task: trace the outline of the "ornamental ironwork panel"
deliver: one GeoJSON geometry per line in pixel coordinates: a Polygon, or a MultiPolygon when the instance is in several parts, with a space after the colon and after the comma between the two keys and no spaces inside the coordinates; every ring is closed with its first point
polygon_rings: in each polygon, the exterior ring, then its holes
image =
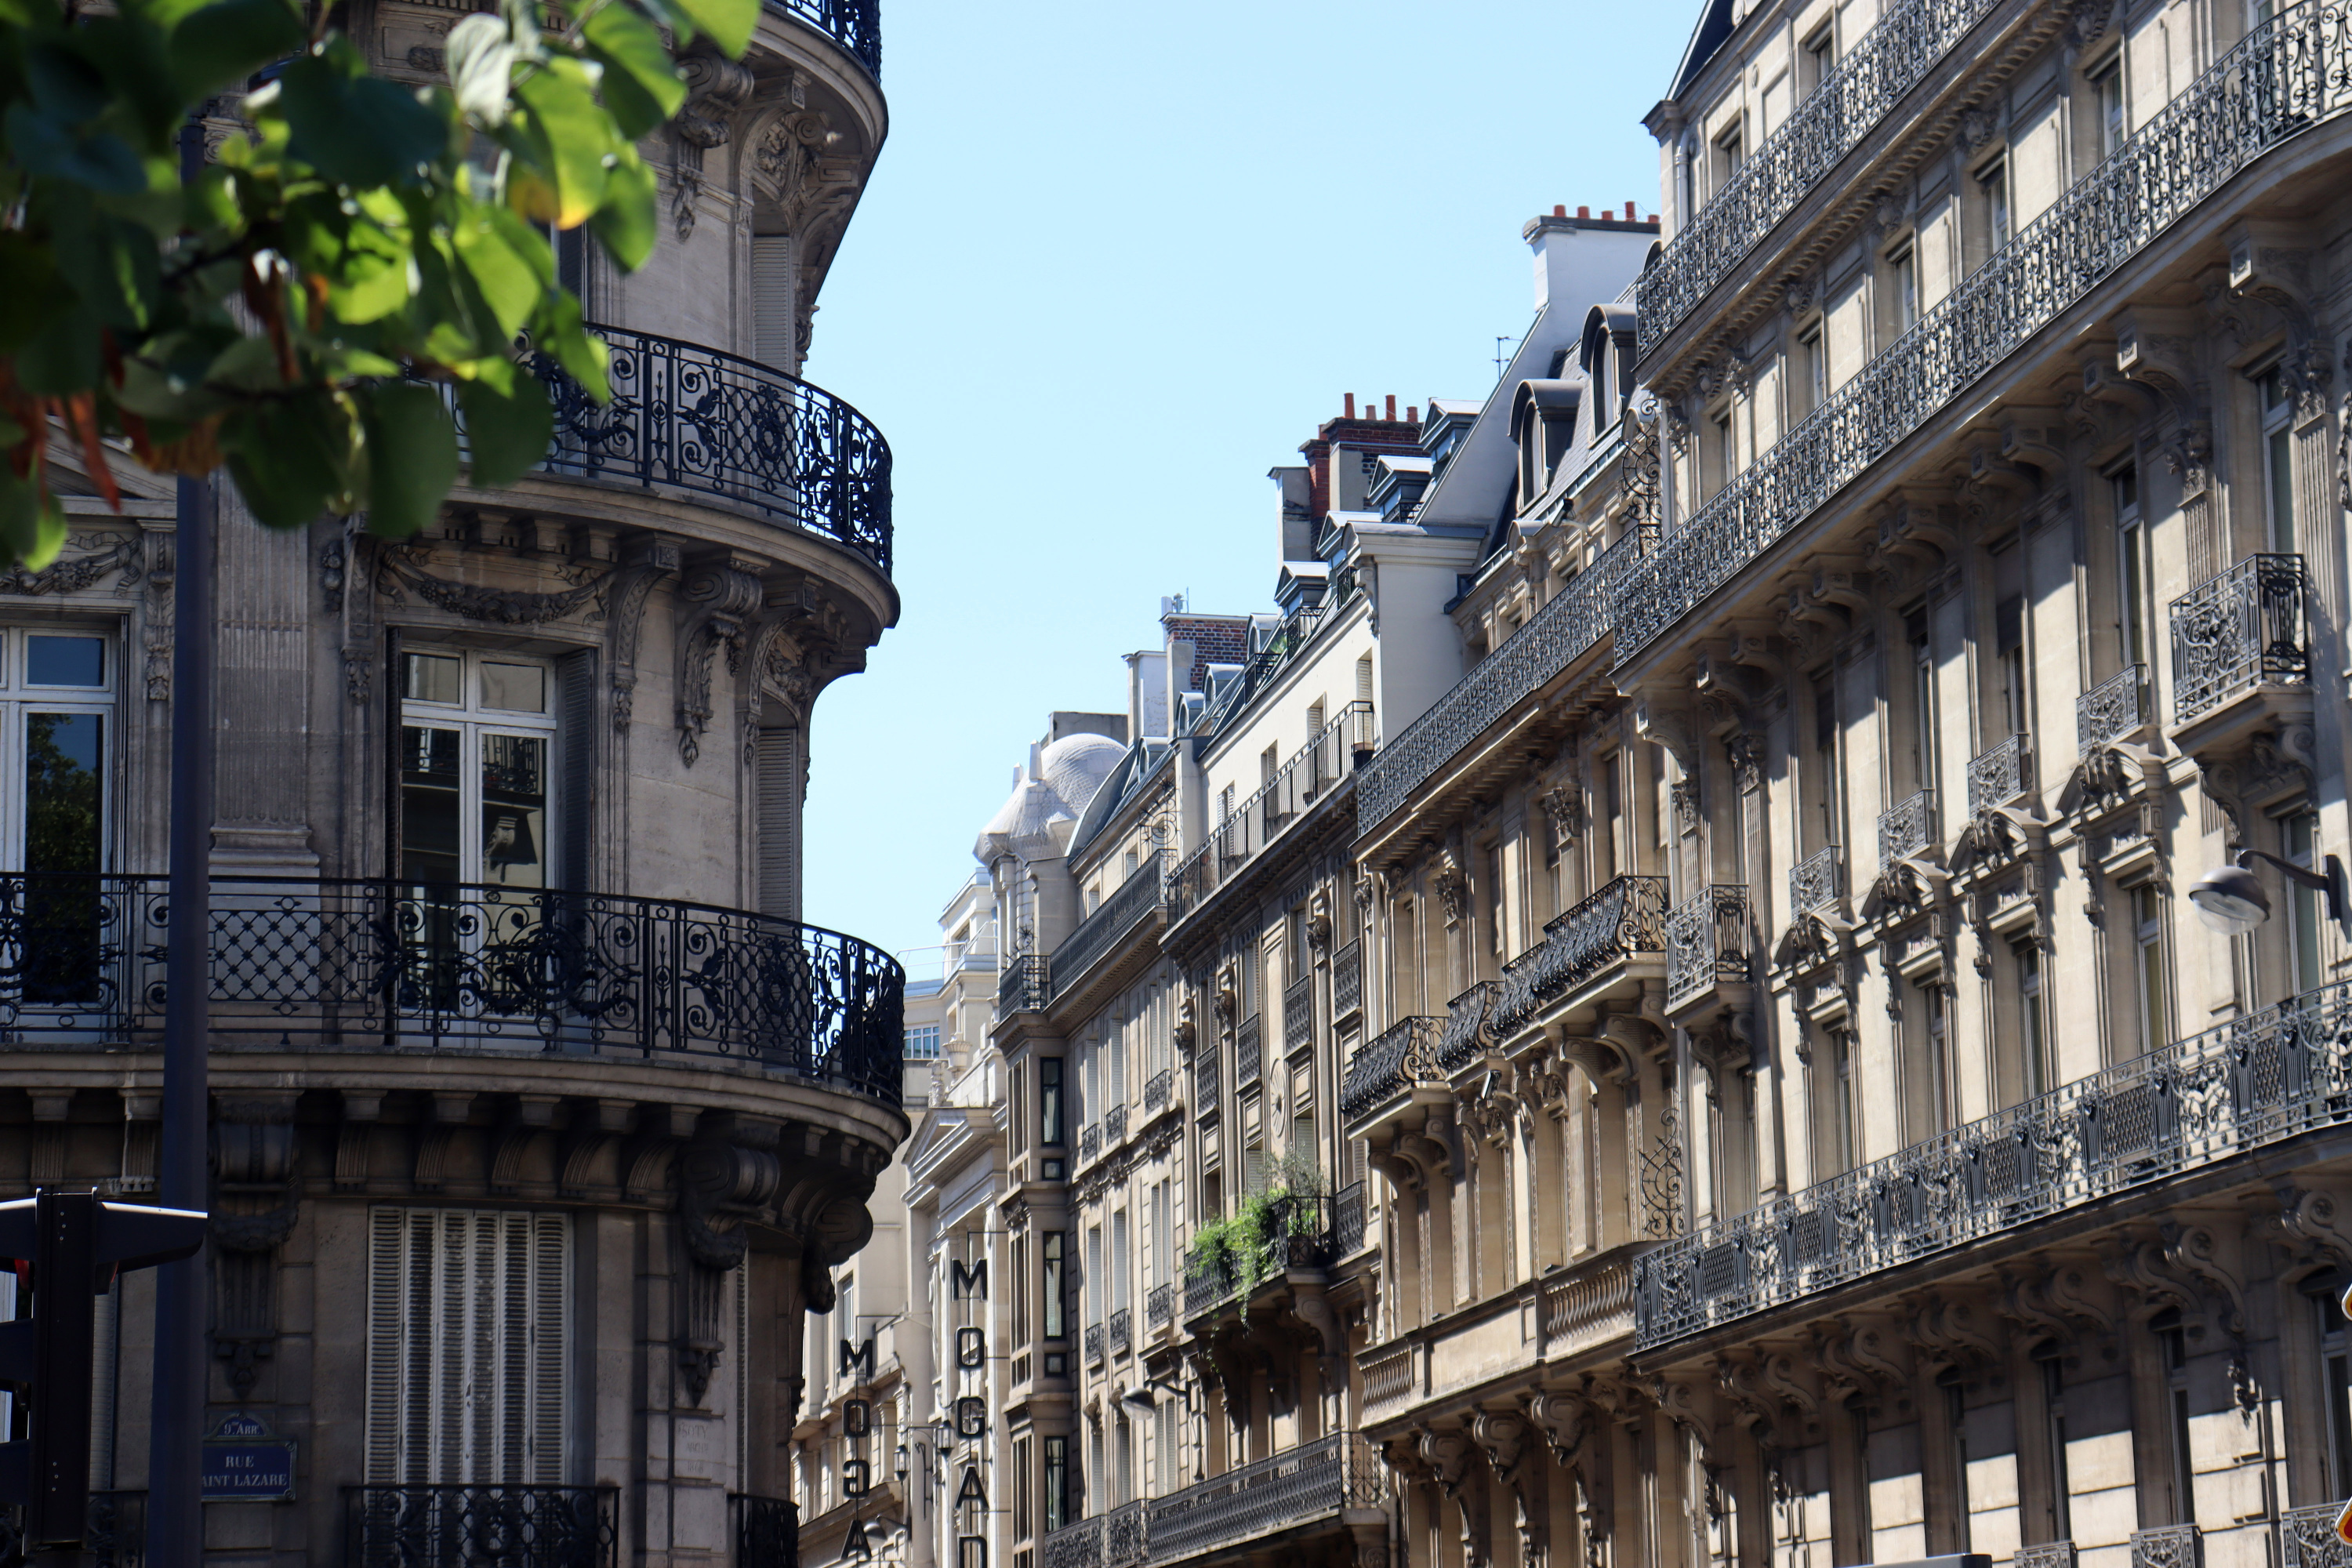
{"type": "Polygon", "coordinates": [[[2076,1558],[2075,1547],[2072,1542],[2058,1542],[2018,1548],[2013,1562],[2013,1568],[2074,1568],[2076,1558]]]}
{"type": "Polygon", "coordinates": [[[1372,705],[1368,702],[1352,702],[1328,723],[1267,782],[1208,832],[1205,845],[1168,876],[1167,899],[1170,921],[1181,920],[1254,861],[1310,808],[1337,794],[1355,775],[1358,763],[1371,748],[1372,705]]]}
{"type": "MultiPolygon", "coordinates": [[[[371,879],[213,878],[209,892],[209,1023],[214,1037],[308,1051],[384,1049],[559,1055],[725,1058],[898,1104],[903,1067],[904,969],[889,954],[842,933],[752,912],[679,901],[481,885],[400,883],[371,879]]],[[[163,877],[0,875],[0,1047],[154,1048],[163,1027],[167,882],[163,877]]]]}
{"type": "Polygon", "coordinates": [[[2305,570],[2300,554],[2255,554],[2248,556],[2170,605],[2172,658],[2175,721],[2187,722],[2257,685],[2307,685],[2310,676],[2305,570]]]}
{"type": "Polygon", "coordinates": [[[2152,1528],[2134,1531],[2130,1537],[2131,1568],[2201,1568],[2201,1536],[2198,1526],[2191,1523],[2152,1528]]]}
{"type": "Polygon", "coordinates": [[[1636,289],[1639,353],[1645,355],[1733,271],[1765,237],[1829,174],[1992,8],[1993,0],[1897,0],[1715,193],[1641,277],[1636,289]]]}
{"type": "Polygon", "coordinates": [[[1221,1086],[1221,1066],[1217,1051],[1212,1047],[1202,1049],[1193,1061],[1193,1113],[1200,1116],[1213,1116],[1219,1109],[1221,1086]]]}
{"type": "Polygon", "coordinates": [[[1311,969],[1286,987],[1283,1002],[1284,1041],[1286,1053],[1296,1053],[1310,1045],[1313,1037],[1314,1021],[1312,973],[1311,969]]]}
{"type": "Polygon", "coordinates": [[[1360,939],[1338,950],[1332,957],[1332,1012],[1335,1024],[1361,1012],[1362,973],[1360,942],[1360,939]]]}
{"type": "Polygon", "coordinates": [[[1164,889],[1161,851],[1155,850],[1087,916],[1051,953],[1052,983],[1055,994],[1063,994],[1087,972],[1161,910],[1164,889]]]}
{"type": "Polygon", "coordinates": [[[765,0],[768,5],[816,28],[860,62],[878,80],[881,48],[878,20],[878,0],[765,0]]]}
{"type": "MultiPolygon", "coordinates": [[[[545,355],[531,363],[554,404],[554,435],[540,467],[549,474],[713,496],[803,531],[830,539],[865,557],[887,575],[892,566],[891,452],[881,434],[858,410],[822,389],[754,361],[685,342],[602,324],[591,328],[607,344],[611,401],[599,405],[545,355]]],[[[452,399],[452,411],[463,433],[463,410],[452,399]]]]}
{"type": "Polygon", "coordinates": [[[1678,1007],[1706,994],[1720,983],[1745,981],[1748,976],[1748,901],[1745,885],[1715,885],[1672,909],[1666,919],[1666,1002],[1669,1008],[1678,1007]]]}
{"type": "MultiPolygon", "coordinates": [[[[1621,667],[1637,657],[1748,564],[2266,150],[2352,107],[2352,45],[2344,0],[2305,0],[2263,22],[1901,336],[1617,580],[1612,598],[1613,657],[1621,667]]],[[[1665,320],[1644,305],[1644,321],[1665,320]]]]}
{"type": "Polygon", "coordinates": [[[1924,789],[1881,814],[1877,820],[1880,866],[1888,867],[1940,841],[1937,835],[1934,791],[1924,789]]]}
{"type": "Polygon", "coordinates": [[[1040,1559],[1041,1568],[1102,1568],[1102,1516],[1096,1516],[1076,1521],[1046,1535],[1041,1543],[1040,1559]]]}
{"type": "Polygon", "coordinates": [[[1235,1080],[1237,1092],[1257,1083],[1262,1075],[1262,1028],[1260,1016],[1254,1015],[1242,1023],[1236,1034],[1235,1046],[1235,1080]]]}
{"type": "Polygon", "coordinates": [[[1372,1447],[1357,1434],[1342,1431],[1254,1462],[1148,1503],[1148,1550],[1150,1562],[1173,1563],[1222,1545],[1256,1538],[1356,1508],[1379,1509],[1386,1500],[1386,1468],[1372,1447]]]}
{"type": "Polygon", "coordinates": [[[1106,1325],[1097,1321],[1085,1329],[1083,1339],[1084,1356],[1087,1363],[1091,1364],[1102,1363],[1105,1359],[1106,1342],[1106,1325]]]}
{"type": "Polygon", "coordinates": [[[1640,535],[1629,532],[1605,550],[1398,737],[1391,739],[1364,768],[1357,791],[1358,833],[1366,834],[1393,814],[1422,784],[1511,708],[1544,686],[1597,644],[1611,627],[1613,586],[1637,557],[1640,535]]]}
{"type": "Polygon", "coordinates": [[[1668,1244],[1637,1261],[1636,1346],[1643,1351],[1815,1295],[1912,1260],[1933,1256],[2319,1129],[2352,1121],[2352,986],[2336,984],[2306,994],[2101,1071],[1668,1244]]]}
{"type": "Polygon", "coordinates": [[[358,1568],[615,1568],[618,1553],[618,1488],[497,1485],[424,1485],[346,1488],[349,1561],[358,1568]]]}
{"type": "Polygon", "coordinates": [[[1187,1317],[1197,1316],[1214,1307],[1232,1295],[1238,1286],[1238,1279],[1229,1267],[1221,1261],[1205,1267],[1188,1267],[1184,1285],[1184,1312],[1187,1317]]]}
{"type": "Polygon", "coordinates": [[[2148,671],[2147,666],[2135,663],[2079,695],[2076,700],[2078,752],[2088,752],[2093,747],[2113,742],[2137,731],[2152,722],[2154,716],[2150,710],[2148,671]]]}
{"type": "Polygon", "coordinates": [[[1102,1130],[1099,1123],[1090,1123],[1081,1129],[1077,1148],[1077,1158],[1081,1163],[1091,1162],[1099,1155],[1102,1146],[1102,1130]]]}
{"type": "Polygon", "coordinates": [[[1147,1543],[1146,1505],[1139,1499],[1102,1515],[1102,1562],[1105,1568],[1125,1568],[1146,1562],[1147,1543]]]}
{"type": "Polygon", "coordinates": [[[1147,1116],[1166,1108],[1172,1096],[1173,1070],[1163,1068],[1149,1077],[1144,1086],[1142,1103],[1147,1116]]]}
{"type": "Polygon", "coordinates": [[[1588,983],[1606,968],[1637,953],[1664,952],[1665,879],[1652,877],[1619,877],[1545,925],[1545,941],[1505,967],[1490,1026],[1497,1037],[1505,1037],[1531,1019],[1546,1002],[1571,988],[1588,983]]]}
{"type": "Polygon", "coordinates": [[[1351,1121],[1360,1120],[1412,1084],[1437,1077],[1437,1045],[1444,1020],[1425,1016],[1403,1018],[1359,1048],[1349,1061],[1342,1083],[1340,1099],[1343,1116],[1351,1121]]]}
{"type": "Polygon", "coordinates": [[[1163,1282],[1152,1287],[1147,1294],[1146,1311],[1147,1323],[1155,1326],[1171,1321],[1174,1315],[1175,1287],[1171,1283],[1163,1282]]]}
{"type": "Polygon", "coordinates": [[[1104,1116],[1102,1124],[1105,1147],[1115,1147],[1126,1139],[1128,1128],[1129,1113],[1127,1105],[1119,1104],[1108,1109],[1104,1116]]]}
{"type": "Polygon", "coordinates": [[[1442,1072],[1451,1072],[1481,1054],[1490,1042],[1489,1026],[1500,989],[1499,982],[1477,982],[1451,1000],[1439,1044],[1437,1064],[1442,1072]]]}
{"type": "Polygon", "coordinates": [[[2336,1503],[2286,1510],[2280,1518],[2281,1568],[2352,1568],[2352,1551],[2336,1535],[2335,1523],[2341,1508],[2336,1503]]]}
{"type": "Polygon", "coordinates": [[[1832,844],[1808,857],[1790,868],[1789,892],[1791,912],[1803,914],[1834,904],[1843,892],[1843,847],[1832,844]]]}
{"type": "Polygon", "coordinates": [[[1969,811],[1972,817],[1980,811],[1998,806],[2027,790],[2031,784],[2031,743],[2029,735],[2017,732],[1970,760],[1967,776],[1969,811]]]}
{"type": "Polygon", "coordinates": [[[737,1493],[730,1499],[735,1511],[736,1568],[799,1568],[797,1505],[792,1500],[737,1493]]]}
{"type": "Polygon", "coordinates": [[[1340,1189],[1333,1200],[1332,1248],[1335,1260],[1351,1256],[1364,1247],[1366,1239],[1366,1188],[1363,1181],[1356,1181],[1340,1189]]]}
{"type": "Polygon", "coordinates": [[[1001,1018],[1024,1011],[1042,1011],[1047,1005],[1050,993],[1048,962],[1045,955],[1026,954],[1005,958],[999,976],[997,1014],[1001,1018]]]}
{"type": "Polygon", "coordinates": [[[1107,1324],[1108,1345],[1114,1352],[1125,1354],[1130,1352],[1132,1345],[1132,1315],[1130,1308],[1119,1308],[1110,1314],[1107,1324]]]}

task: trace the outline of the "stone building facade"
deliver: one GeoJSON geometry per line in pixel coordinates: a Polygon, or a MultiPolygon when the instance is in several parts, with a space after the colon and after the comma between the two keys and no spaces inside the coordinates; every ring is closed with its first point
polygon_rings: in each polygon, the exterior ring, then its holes
{"type": "MultiPolygon", "coordinates": [[[[868,1195],[903,1136],[900,966],[859,941],[801,923],[800,849],[810,707],[895,621],[887,443],[848,404],[796,378],[818,289],[887,130],[874,7],[864,0],[769,4],[743,61],[690,57],[691,101],[645,149],[662,178],[662,243],[632,278],[566,262],[612,352],[614,404],[597,410],[558,385],[558,433],[546,462],[509,491],[459,490],[426,535],[390,544],[337,519],[272,533],[216,491],[218,816],[213,826],[211,1421],[236,1415],[295,1446],[291,1497],[206,1504],[205,1552],[220,1563],[469,1560],[494,1535],[522,1563],[792,1563],[796,1534],[784,1458],[800,1405],[808,1321],[872,1228],[868,1195]]],[[[0,891],[12,960],[0,982],[0,1187],[152,1191],[156,1154],[171,663],[174,518],[168,486],[133,482],[121,518],[83,498],[59,562],[0,580],[0,891]]],[[[111,1521],[133,1530],[144,1476],[152,1285],[137,1275],[110,1300],[96,1473],[111,1521]]],[[[428,80],[462,9],[386,0],[363,13],[375,63],[401,79],[428,80]]]]}

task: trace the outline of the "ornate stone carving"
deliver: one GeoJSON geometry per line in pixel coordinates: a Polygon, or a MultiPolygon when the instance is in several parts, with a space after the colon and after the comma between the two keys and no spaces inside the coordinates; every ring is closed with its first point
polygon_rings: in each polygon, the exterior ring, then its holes
{"type": "Polygon", "coordinates": [[[82,592],[115,572],[122,572],[134,583],[142,568],[140,534],[89,531],[69,533],[65,548],[82,552],[76,554],[62,553],[47,567],[34,572],[18,563],[0,572],[0,595],[34,596],[82,592]]]}
{"type": "Polygon", "coordinates": [[[711,1139],[690,1144],[678,1163],[679,1234],[687,1253],[684,1318],[676,1349],[677,1362],[695,1405],[700,1405],[719,1363],[724,1345],[722,1298],[725,1277],[742,1264],[750,1242],[741,1220],[772,1202],[781,1186],[782,1168],[773,1152],[711,1139]]]}
{"type": "Polygon", "coordinates": [[[681,141],[706,151],[727,145],[731,136],[730,117],[748,100],[755,85],[752,72],[743,65],[725,58],[706,45],[698,44],[677,62],[679,73],[688,86],[688,98],[672,124],[681,141]]]}
{"type": "Polygon", "coordinates": [[[713,661],[723,648],[731,672],[739,669],[748,618],[761,606],[763,592],[757,561],[729,555],[689,572],[678,595],[676,718],[681,760],[688,768],[695,764],[714,711],[711,692],[713,661]]]}
{"type": "Polygon", "coordinates": [[[424,572],[415,563],[429,555],[429,546],[413,545],[379,550],[375,585],[379,596],[393,604],[405,604],[411,592],[429,605],[468,619],[501,626],[532,626],[562,619],[585,605],[603,601],[612,574],[603,573],[558,594],[488,588],[441,578],[424,572]]]}
{"type": "Polygon", "coordinates": [[[213,1346],[238,1398],[249,1397],[263,1362],[272,1358],[277,1332],[275,1309],[276,1250],[291,1234],[299,1217],[293,1096],[221,1102],[212,1123],[214,1198],[209,1230],[215,1251],[212,1272],[215,1294],[213,1346]]]}
{"type": "Polygon", "coordinates": [[[657,582],[679,570],[680,553],[675,542],[656,539],[642,545],[614,574],[606,606],[606,619],[614,728],[625,734],[632,722],[636,657],[646,602],[657,582]]]}

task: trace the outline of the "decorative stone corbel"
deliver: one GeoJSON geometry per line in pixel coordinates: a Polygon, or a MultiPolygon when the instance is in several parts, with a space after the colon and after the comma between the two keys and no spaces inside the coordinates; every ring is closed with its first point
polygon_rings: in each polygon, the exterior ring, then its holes
{"type": "Polygon", "coordinates": [[[2168,468],[2181,479],[2184,498],[2205,491],[2210,481],[2212,444],[2211,423],[2205,410],[2204,378],[2198,362],[2200,329],[2191,311],[2134,307],[2117,317],[2116,370],[2121,376],[2147,387],[2169,416],[2171,431],[2161,450],[2168,468]]]}
{"type": "Polygon", "coordinates": [[[688,86],[688,96],[673,124],[681,141],[704,151],[725,146],[731,138],[730,117],[749,99],[756,83],[749,68],[726,58],[705,42],[699,41],[677,59],[678,71],[688,86]]]}
{"type": "Polygon", "coordinates": [[[710,1138],[690,1144],[679,1160],[678,1201],[679,1233],[686,1251],[683,1319],[675,1353],[693,1405],[700,1407],[719,1363],[724,1344],[721,1302],[725,1277],[742,1263],[750,1242],[741,1222],[774,1198],[781,1184],[781,1166],[774,1153],[710,1138]]]}
{"type": "Polygon", "coordinates": [[[2220,1243],[2213,1229],[2203,1224],[2166,1221],[2158,1227],[2165,1258],[2179,1275],[2199,1279],[2229,1305],[2221,1325],[2242,1342],[2246,1333],[2247,1319],[2243,1287],[2220,1256],[2220,1243]]]}
{"type": "Polygon", "coordinates": [[[2345,1223],[2352,1215],[2336,1194],[2324,1189],[2305,1188],[2283,1178],[2273,1186],[2280,1209],[2256,1224],[2252,1232],[2284,1250],[2304,1268],[2352,1268],[2352,1232],[2345,1223]]]}
{"type": "Polygon", "coordinates": [[[645,605],[655,586],[663,579],[679,572],[681,555],[677,542],[660,538],[641,542],[614,574],[605,610],[614,725],[616,731],[625,734],[632,721],[637,654],[645,605]]]}
{"type": "Polygon", "coordinates": [[[619,1181],[599,1184],[596,1178],[603,1158],[624,1140],[635,1112],[634,1101],[600,1098],[577,1110],[566,1132],[559,1160],[558,1194],[573,1200],[588,1197],[602,1184],[617,1196],[619,1181]]]}
{"type": "Polygon", "coordinates": [[[215,1356],[227,1363],[226,1375],[237,1400],[248,1398],[259,1374],[259,1363],[273,1357],[277,1331],[275,1307],[276,1250],[291,1234],[299,1216],[293,1096],[288,1093],[216,1104],[211,1125],[213,1192],[209,1229],[215,1250],[212,1272],[215,1293],[213,1343],[215,1356]]]}
{"type": "Polygon", "coordinates": [[[677,723],[681,761],[690,768],[696,762],[714,711],[711,693],[713,663],[722,648],[727,653],[730,673],[740,669],[747,621],[761,606],[764,592],[759,574],[762,563],[751,558],[729,554],[692,569],[680,586],[677,613],[677,723]]]}

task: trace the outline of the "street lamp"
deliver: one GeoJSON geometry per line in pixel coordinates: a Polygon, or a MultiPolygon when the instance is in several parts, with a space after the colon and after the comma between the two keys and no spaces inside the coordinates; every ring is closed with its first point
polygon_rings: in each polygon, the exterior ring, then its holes
{"type": "Polygon", "coordinates": [[[2345,869],[2336,856],[2325,857],[2324,870],[2315,871],[2264,851],[2241,848],[2231,861],[2201,876],[2189,888],[2189,896],[2201,921],[2210,930],[2230,936],[2249,934],[2269,918],[2271,910],[2269,897],[2251,867],[2256,859],[2271,864],[2295,884],[2326,894],[2327,918],[2341,923],[2345,921],[2347,903],[2345,869]]]}

